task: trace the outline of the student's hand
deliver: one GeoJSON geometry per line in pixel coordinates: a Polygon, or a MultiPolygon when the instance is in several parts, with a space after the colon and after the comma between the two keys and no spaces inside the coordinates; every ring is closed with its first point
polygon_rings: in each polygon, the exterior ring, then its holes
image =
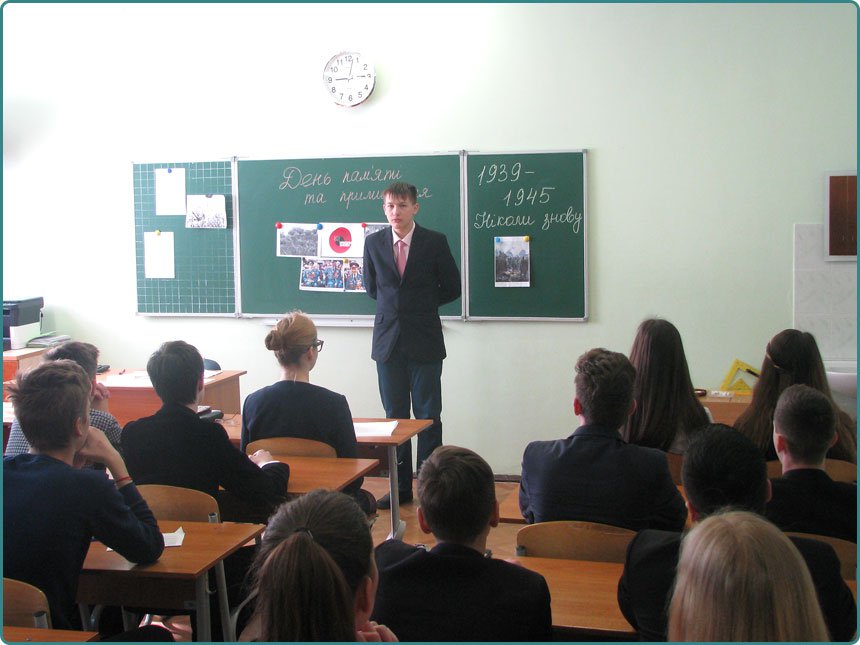
{"type": "Polygon", "coordinates": [[[378,624],[374,621],[368,621],[362,628],[356,631],[356,642],[400,642],[395,635],[387,626],[378,624]]]}
{"type": "Polygon", "coordinates": [[[248,457],[255,463],[260,466],[268,462],[275,461],[269,451],[260,449],[248,457]]]}
{"type": "Polygon", "coordinates": [[[90,426],[84,443],[75,454],[74,461],[76,465],[87,461],[105,464],[110,471],[115,480],[127,477],[128,472],[121,456],[107,438],[104,432],[94,427],[90,426]]]}
{"type": "Polygon", "coordinates": [[[108,412],[108,400],[110,397],[110,392],[107,387],[100,383],[94,383],[92,388],[91,401],[91,405],[92,409],[96,409],[104,412],[108,412]]]}

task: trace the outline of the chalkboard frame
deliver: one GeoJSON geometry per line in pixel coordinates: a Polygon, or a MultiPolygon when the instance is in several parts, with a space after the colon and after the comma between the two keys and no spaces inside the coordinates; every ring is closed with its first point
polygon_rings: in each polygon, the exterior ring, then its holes
{"type": "Polygon", "coordinates": [[[578,322],[588,322],[589,313],[588,233],[587,154],[587,149],[571,149],[567,150],[482,151],[465,152],[462,181],[464,194],[464,266],[465,282],[464,303],[466,321],[578,322]],[[582,315],[516,315],[512,316],[498,315],[474,314],[471,306],[472,296],[475,291],[473,282],[470,210],[470,189],[469,161],[482,157],[510,157],[527,155],[545,156],[550,155],[581,155],[582,161],[581,193],[582,197],[582,281],[581,285],[582,295],[582,315]]]}

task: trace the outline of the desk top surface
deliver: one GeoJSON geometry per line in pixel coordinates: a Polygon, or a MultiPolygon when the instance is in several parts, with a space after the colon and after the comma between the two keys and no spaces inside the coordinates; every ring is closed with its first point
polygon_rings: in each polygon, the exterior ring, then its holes
{"type": "MultiPolygon", "coordinates": [[[[111,382],[107,387],[111,389],[124,389],[153,388],[145,369],[122,369],[116,368],[96,375],[97,382],[103,383],[110,378],[111,382]],[[119,383],[117,377],[128,377],[128,384],[119,383]],[[135,384],[135,380],[141,381],[135,384]],[[135,376],[140,376],[138,380],[135,376]]],[[[216,374],[204,379],[204,385],[214,385],[247,374],[245,370],[220,370],[216,374]]]]}
{"type": "Polygon", "coordinates": [[[553,625],[559,628],[566,628],[597,635],[634,637],[636,633],[621,613],[617,600],[617,586],[623,570],[623,564],[533,557],[518,557],[510,560],[544,576],[550,589],[553,625]]]}
{"type": "MultiPolygon", "coordinates": [[[[379,445],[400,445],[432,425],[432,420],[399,419],[396,427],[391,436],[362,436],[357,438],[358,444],[379,445]]],[[[241,414],[225,414],[224,418],[219,421],[224,427],[232,443],[238,447],[241,440],[242,418],[241,414]]],[[[382,422],[391,421],[391,419],[375,418],[353,418],[353,422],[382,422]]]]}
{"type": "Polygon", "coordinates": [[[40,629],[33,627],[25,627],[3,626],[3,640],[10,642],[82,642],[99,640],[99,636],[98,632],[56,629],[40,629]]]}
{"type": "Polygon", "coordinates": [[[181,526],[186,534],[183,543],[180,547],[166,547],[161,557],[157,562],[147,565],[135,565],[114,551],[108,551],[102,542],[92,541],[83,568],[82,575],[107,573],[125,576],[195,579],[219,561],[262,533],[265,525],[226,522],[214,523],[160,520],[159,525],[162,532],[169,533],[181,526]]]}
{"type": "Polygon", "coordinates": [[[290,465],[290,475],[288,483],[288,493],[295,494],[305,494],[317,488],[323,488],[341,490],[379,465],[379,459],[364,459],[321,457],[305,457],[289,455],[273,455],[274,459],[290,465]]]}

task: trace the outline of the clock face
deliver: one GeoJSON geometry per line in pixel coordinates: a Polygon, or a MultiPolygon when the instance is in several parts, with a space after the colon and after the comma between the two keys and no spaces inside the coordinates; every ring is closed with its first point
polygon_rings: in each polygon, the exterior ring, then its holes
{"type": "Polygon", "coordinates": [[[350,107],[355,106],[365,101],[373,91],[375,83],[375,72],[373,63],[369,58],[357,52],[341,52],[332,57],[325,66],[323,80],[327,93],[338,105],[350,107]]]}

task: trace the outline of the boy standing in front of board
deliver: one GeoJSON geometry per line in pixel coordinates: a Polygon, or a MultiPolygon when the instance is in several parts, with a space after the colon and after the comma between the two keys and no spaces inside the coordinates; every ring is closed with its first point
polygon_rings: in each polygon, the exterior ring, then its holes
{"type": "MultiPolygon", "coordinates": [[[[462,294],[460,273],[444,234],[419,226],[413,221],[419,210],[416,186],[397,181],[383,191],[383,209],[390,227],[369,235],[365,241],[364,262],[365,287],[369,296],[377,301],[372,344],[372,357],[376,362],[381,399],[387,418],[410,418],[410,403],[415,418],[433,419],[433,425],[418,435],[417,470],[434,449],[442,444],[441,403],[441,384],[442,362],[446,354],[438,308],[455,300],[462,294]]],[[[411,440],[397,447],[399,501],[405,503],[413,500],[411,440]]],[[[378,501],[380,509],[390,508],[389,494],[378,501]]]]}

